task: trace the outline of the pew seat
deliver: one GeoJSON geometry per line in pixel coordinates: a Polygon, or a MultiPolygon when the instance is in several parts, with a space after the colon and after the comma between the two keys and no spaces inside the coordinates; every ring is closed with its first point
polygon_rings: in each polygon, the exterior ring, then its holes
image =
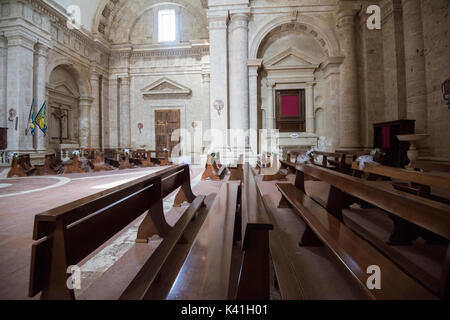
{"type": "Polygon", "coordinates": [[[170,300],[205,300],[209,299],[218,300],[224,300],[228,299],[230,294],[229,289],[230,273],[236,212],[238,197],[238,184],[229,183],[224,183],[221,187],[196,237],[189,253],[182,267],[177,276],[177,280],[172,287],[167,297],[170,300]]]}

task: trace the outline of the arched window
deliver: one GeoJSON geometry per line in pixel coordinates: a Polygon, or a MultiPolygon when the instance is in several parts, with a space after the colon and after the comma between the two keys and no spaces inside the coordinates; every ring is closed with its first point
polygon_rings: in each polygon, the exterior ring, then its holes
{"type": "Polygon", "coordinates": [[[172,42],[176,40],[176,17],[174,9],[166,9],[158,11],[158,42],[172,42]]]}

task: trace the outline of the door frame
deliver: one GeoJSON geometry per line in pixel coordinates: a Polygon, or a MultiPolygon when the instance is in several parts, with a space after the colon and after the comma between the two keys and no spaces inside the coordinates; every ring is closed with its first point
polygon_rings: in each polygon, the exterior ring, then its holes
{"type": "Polygon", "coordinates": [[[186,129],[186,113],[185,115],[186,106],[184,105],[177,104],[175,105],[169,105],[163,106],[159,105],[151,106],[151,121],[153,128],[153,130],[151,130],[151,148],[152,150],[156,150],[156,136],[155,115],[155,111],[180,110],[180,129],[186,129]]]}

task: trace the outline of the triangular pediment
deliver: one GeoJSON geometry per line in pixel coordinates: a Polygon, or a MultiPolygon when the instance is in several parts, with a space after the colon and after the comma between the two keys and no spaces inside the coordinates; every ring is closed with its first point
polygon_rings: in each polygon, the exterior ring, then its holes
{"type": "Polygon", "coordinates": [[[48,86],[50,90],[54,91],[56,93],[62,94],[62,95],[71,97],[78,98],[79,96],[78,92],[67,82],[65,81],[60,81],[51,84],[48,86]]]}
{"type": "Polygon", "coordinates": [[[187,95],[191,94],[191,89],[165,77],[164,77],[146,87],[142,91],[143,95],[169,95],[173,94],[180,95],[187,95]]]}
{"type": "Polygon", "coordinates": [[[281,68],[304,67],[310,67],[317,68],[321,62],[315,58],[311,57],[304,53],[294,48],[290,48],[286,50],[269,59],[263,63],[265,68],[272,69],[281,68]]]}

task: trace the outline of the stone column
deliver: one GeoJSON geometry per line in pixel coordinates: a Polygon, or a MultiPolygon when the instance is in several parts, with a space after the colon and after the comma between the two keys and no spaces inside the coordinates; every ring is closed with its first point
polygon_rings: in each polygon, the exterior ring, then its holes
{"type": "Polygon", "coordinates": [[[340,82],[339,84],[340,76],[340,66],[343,61],[343,57],[330,57],[322,64],[321,68],[324,73],[324,79],[326,82],[326,89],[324,90],[325,96],[325,104],[324,102],[325,110],[325,116],[324,131],[328,138],[326,142],[330,149],[329,151],[334,151],[339,145],[338,136],[335,132],[340,132],[339,113],[339,96],[340,82]]]}
{"type": "Polygon", "coordinates": [[[307,86],[305,90],[306,99],[306,132],[308,133],[312,133],[312,135],[315,131],[315,125],[314,104],[314,93],[313,89],[314,83],[307,83],[307,86]]]}
{"type": "MultiPolygon", "coordinates": [[[[37,43],[35,47],[35,106],[36,114],[47,99],[46,80],[47,76],[46,72],[47,66],[47,57],[48,47],[41,43],[37,43]]],[[[39,130],[35,130],[34,144],[38,152],[44,152],[47,148],[46,138],[43,133],[39,130]]],[[[48,103],[46,108],[49,108],[48,103]]]]}
{"type": "Polygon", "coordinates": [[[86,148],[90,147],[90,129],[91,105],[94,99],[90,98],[84,97],[80,98],[79,105],[79,142],[80,148],[86,148]]]}
{"type": "Polygon", "coordinates": [[[210,38],[210,66],[211,70],[210,77],[210,89],[211,130],[219,130],[222,138],[222,145],[224,148],[227,144],[228,114],[228,54],[227,35],[228,13],[227,11],[221,11],[217,12],[208,12],[207,17],[208,15],[210,38]],[[223,107],[220,112],[215,108],[220,106],[223,107]]]}
{"type": "Polygon", "coordinates": [[[341,66],[340,79],[340,112],[339,116],[340,120],[340,128],[339,132],[340,140],[340,148],[349,149],[360,148],[359,137],[359,103],[358,88],[357,65],[355,41],[356,41],[355,32],[355,17],[359,8],[356,7],[349,3],[345,3],[340,5],[337,15],[337,25],[341,50],[344,60],[341,66]]]}
{"type": "Polygon", "coordinates": [[[100,99],[99,92],[99,75],[95,67],[90,67],[90,81],[91,87],[92,103],[90,111],[90,137],[88,145],[92,148],[99,148],[99,131],[98,129],[100,124],[99,121],[99,106],[100,108],[99,99],[100,99]]]}
{"type": "Polygon", "coordinates": [[[109,148],[118,148],[120,142],[119,119],[119,113],[118,106],[119,108],[118,91],[118,79],[115,77],[111,77],[109,80],[108,100],[109,116],[109,148]]]}
{"type": "MultiPolygon", "coordinates": [[[[230,77],[230,128],[235,130],[240,129],[246,132],[249,127],[249,94],[248,61],[248,28],[249,14],[245,12],[231,13],[229,29],[230,41],[229,73],[230,77]]],[[[248,138],[245,142],[245,147],[248,147],[248,138]]]]}
{"type": "Polygon", "coordinates": [[[415,125],[416,133],[426,133],[427,129],[427,93],[425,67],[424,46],[424,42],[421,11],[421,0],[402,0],[403,14],[404,45],[405,51],[406,86],[407,104],[407,118],[411,120],[416,120],[415,125]]]}
{"type": "Polygon", "coordinates": [[[131,138],[130,115],[130,77],[121,77],[120,80],[120,124],[119,122],[120,130],[120,148],[131,148],[131,138]]]}
{"type": "MultiPolygon", "coordinates": [[[[0,72],[0,127],[4,128],[7,127],[7,123],[8,113],[6,105],[6,72],[0,72]]],[[[6,70],[7,66],[7,43],[5,37],[0,37],[0,70],[6,70]]]]}
{"type": "Polygon", "coordinates": [[[249,126],[250,132],[249,141],[250,147],[253,154],[258,154],[258,87],[258,71],[262,63],[262,59],[254,59],[252,60],[248,60],[249,74],[249,126]]]}
{"type": "MultiPolygon", "coordinates": [[[[29,152],[34,151],[33,144],[33,139],[30,133],[25,136],[25,130],[27,127],[30,109],[33,97],[33,76],[34,54],[34,47],[35,41],[23,34],[16,34],[6,35],[8,42],[7,62],[6,66],[7,80],[7,84],[6,101],[7,109],[14,109],[18,118],[17,127],[16,131],[16,120],[12,121],[8,121],[8,150],[23,151],[29,152]]],[[[38,127],[36,130],[40,130],[38,127]]]]}
{"type": "MultiPolygon", "coordinates": [[[[207,72],[202,73],[202,80],[203,94],[205,101],[210,101],[210,85],[211,87],[210,75],[209,71],[207,72]]],[[[203,119],[203,121],[202,126],[204,130],[209,128],[211,124],[212,109],[210,111],[203,119]]]]}
{"type": "Polygon", "coordinates": [[[270,130],[275,128],[275,112],[274,108],[275,104],[275,100],[274,102],[275,96],[274,91],[275,83],[270,81],[267,81],[267,106],[265,114],[266,114],[266,129],[270,131],[270,130]]]}

